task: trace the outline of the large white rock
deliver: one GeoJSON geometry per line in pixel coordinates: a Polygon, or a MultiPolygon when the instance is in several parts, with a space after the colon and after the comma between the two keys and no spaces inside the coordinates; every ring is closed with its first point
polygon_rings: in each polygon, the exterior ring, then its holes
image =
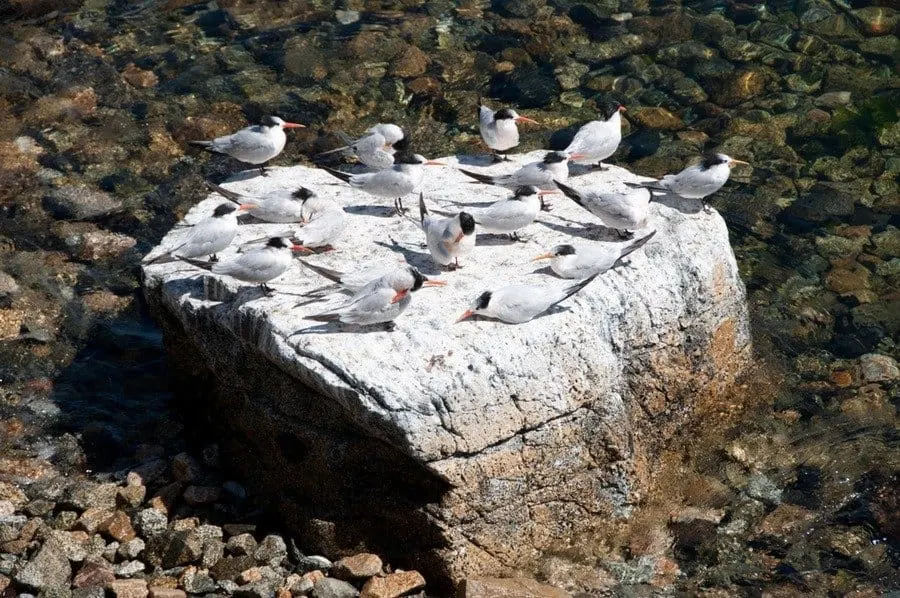
{"type": "MultiPolygon", "coordinates": [[[[490,320],[453,322],[483,290],[524,281],[568,285],[529,260],[557,242],[615,238],[595,218],[563,195],[549,196],[553,209],[523,231],[527,243],[484,234],[460,271],[441,273],[432,266],[415,220],[389,216],[391,200],[379,202],[320,171],[298,166],[224,185],[231,190],[254,195],[304,185],[345,205],[351,223],[336,249],[307,259],[343,271],[369,259],[405,259],[428,275],[440,275],[447,287],[420,289],[393,331],[360,331],[302,319],[346,297],[303,305],[301,295],[328,283],[298,264],[270,285],[280,291],[267,298],[257,289],[178,263],[144,266],[146,294],[178,361],[187,369],[213,374],[215,411],[230,455],[252,484],[279,495],[282,514],[301,531],[303,540],[327,551],[364,543],[383,553],[419,557],[419,564],[454,579],[469,575],[534,571],[547,555],[563,553],[630,509],[649,480],[656,448],[674,433],[697,400],[715,400],[748,362],[750,343],[745,295],[722,218],[690,200],[670,199],[652,204],[655,239],[631,257],[631,265],[605,274],[553,312],[520,326],[490,320]]],[[[428,206],[490,202],[510,193],[505,189],[470,183],[450,157],[446,167],[428,167],[423,188],[428,206]]],[[[611,167],[568,180],[576,189],[639,179],[621,168],[611,167]]],[[[254,223],[241,227],[241,242],[283,230],[286,225],[254,223]]],[[[184,219],[189,224],[205,216],[223,199],[214,195],[197,205],[184,219]]],[[[175,228],[153,255],[176,245],[188,229],[175,228]]],[[[543,152],[513,157],[518,164],[541,158],[543,152]]],[[[490,172],[511,172],[516,163],[493,165],[490,172]]],[[[416,218],[415,196],[404,198],[416,218]]]]}

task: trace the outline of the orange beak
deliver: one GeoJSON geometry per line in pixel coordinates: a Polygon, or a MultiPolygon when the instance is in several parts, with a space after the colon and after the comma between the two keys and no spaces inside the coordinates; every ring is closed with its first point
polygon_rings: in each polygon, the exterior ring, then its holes
{"type": "Polygon", "coordinates": [[[241,204],[238,208],[238,211],[244,211],[252,209],[259,207],[255,204],[249,203],[245,204],[241,204]]]}
{"type": "Polygon", "coordinates": [[[551,190],[539,190],[538,195],[541,196],[552,194],[560,193],[560,191],[555,189],[551,190]]]}
{"type": "Polygon", "coordinates": [[[389,303],[394,304],[400,301],[404,298],[409,294],[409,289],[403,289],[405,290],[398,291],[389,303]]]}
{"type": "Polygon", "coordinates": [[[744,161],[735,159],[731,159],[728,166],[732,166],[736,164],[748,165],[749,167],[749,162],[744,161]]]}
{"type": "Polygon", "coordinates": [[[621,105],[618,107],[618,111],[621,112],[626,112],[627,110],[627,108],[621,105]]]}
{"type": "Polygon", "coordinates": [[[302,245],[296,244],[295,244],[290,248],[294,251],[298,251],[312,253],[314,251],[302,245]]]}
{"type": "Polygon", "coordinates": [[[465,234],[461,231],[454,239],[453,243],[458,243],[464,238],[465,234]]]}
{"type": "Polygon", "coordinates": [[[586,154],[582,153],[574,153],[569,156],[569,160],[576,160],[581,159],[586,157],[586,154]]]}
{"type": "Polygon", "coordinates": [[[471,310],[466,310],[454,323],[458,323],[468,318],[473,315],[474,312],[471,310]]]}
{"type": "Polygon", "coordinates": [[[551,259],[555,257],[556,256],[552,253],[548,252],[535,257],[530,261],[536,261],[546,259],[551,259]]]}
{"type": "Polygon", "coordinates": [[[428,160],[423,164],[427,165],[438,166],[446,166],[446,164],[442,162],[433,160],[428,160]]]}
{"type": "Polygon", "coordinates": [[[305,125],[290,122],[286,122],[281,126],[284,128],[305,128],[305,125]]]}
{"type": "Polygon", "coordinates": [[[447,283],[445,281],[429,279],[424,281],[423,284],[424,287],[441,287],[446,286],[447,283]]]}
{"type": "Polygon", "coordinates": [[[524,122],[534,124],[540,124],[536,121],[527,117],[522,116],[518,116],[515,120],[517,122],[524,122]]]}

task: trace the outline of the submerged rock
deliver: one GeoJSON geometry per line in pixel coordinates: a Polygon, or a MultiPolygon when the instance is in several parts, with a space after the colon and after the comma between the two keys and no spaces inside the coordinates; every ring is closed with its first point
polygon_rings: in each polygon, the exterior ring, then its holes
{"type": "MultiPolygon", "coordinates": [[[[298,531],[311,548],[328,552],[357,546],[362,533],[369,549],[390,556],[401,546],[403,554],[438,556],[450,578],[460,580],[472,571],[496,572],[539,564],[540,553],[607,525],[610,514],[626,515],[649,475],[638,467],[678,428],[671,412],[687,413],[697,396],[717,396],[748,361],[749,342],[744,294],[722,219],[685,200],[669,199],[651,205],[657,238],[631,258],[631,266],[604,275],[560,309],[520,326],[490,321],[452,322],[485,289],[516,282],[567,284],[534,271],[529,258],[574,235],[591,239],[610,238],[593,216],[564,197],[526,230],[527,244],[506,243],[495,235],[483,235],[462,270],[442,275],[448,287],[418,291],[393,332],[363,331],[304,321],[302,316],[323,311],[323,303],[297,307],[298,294],[320,289],[328,282],[298,268],[270,284],[283,291],[264,298],[257,289],[175,263],[145,266],[146,295],[175,348],[215,374],[219,400],[214,409],[228,432],[221,442],[246,477],[278,493],[286,520],[305,523],[298,531]],[[333,520],[326,521],[303,505],[326,504],[333,520]],[[529,516],[529,503],[544,505],[529,516]]],[[[229,185],[233,190],[254,194],[295,185],[297,179],[348,206],[349,229],[334,251],[307,259],[344,271],[371,259],[406,259],[431,277],[439,274],[420,246],[424,239],[417,225],[407,219],[385,218],[371,197],[336,184],[320,170],[294,167],[229,185]]],[[[450,201],[493,200],[510,195],[504,188],[471,186],[454,168],[429,169],[424,191],[429,206],[448,205],[450,201]]],[[[621,169],[614,167],[569,181],[580,188],[637,178],[621,169]]],[[[283,230],[283,224],[242,227],[242,240],[283,230]]],[[[219,200],[210,197],[186,218],[192,223],[219,200]]],[[[229,539],[230,554],[251,554],[252,549],[229,539]]],[[[184,228],[164,239],[161,250],[178,241],[184,228]]],[[[531,161],[544,155],[536,151],[515,161],[531,161]]],[[[496,172],[512,170],[515,162],[492,168],[496,172]]]]}

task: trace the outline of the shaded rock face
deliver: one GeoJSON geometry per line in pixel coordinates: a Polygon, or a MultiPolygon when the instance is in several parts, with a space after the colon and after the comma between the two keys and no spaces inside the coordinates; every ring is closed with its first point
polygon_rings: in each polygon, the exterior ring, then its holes
{"type": "MultiPolygon", "coordinates": [[[[539,568],[541,561],[604,529],[613,518],[626,517],[650,480],[655,454],[699,401],[714,401],[749,361],[750,345],[745,296],[722,218],[686,200],[668,197],[651,205],[656,237],[631,257],[631,266],[606,273],[557,311],[519,326],[490,321],[451,322],[485,289],[523,281],[552,285],[566,283],[535,271],[530,258],[573,236],[611,240],[593,216],[565,198],[555,198],[552,209],[523,231],[527,243],[512,243],[484,234],[462,270],[441,275],[448,287],[418,291],[393,332],[342,330],[302,320],[330,303],[297,307],[299,297],[281,292],[266,298],[259,291],[176,262],[144,266],[145,293],[181,373],[200,385],[222,434],[223,452],[250,484],[275,496],[282,515],[314,551],[332,555],[360,545],[402,563],[412,558],[432,577],[454,582],[471,575],[505,575],[539,568]]],[[[334,252],[307,258],[339,270],[372,258],[397,258],[385,242],[388,234],[424,274],[439,275],[420,246],[425,237],[410,220],[385,217],[372,198],[334,182],[323,172],[298,167],[272,170],[270,176],[229,183],[231,190],[252,194],[304,184],[348,207],[350,226],[334,252]]],[[[454,168],[430,168],[423,187],[429,207],[459,202],[489,202],[510,194],[502,188],[471,185],[454,168]]],[[[288,293],[306,293],[328,282],[297,266],[270,285],[288,293]]],[[[615,186],[638,178],[617,167],[569,178],[574,187],[615,186]]],[[[284,230],[286,226],[254,223],[241,229],[243,241],[284,230]]],[[[222,199],[211,196],[185,218],[191,224],[208,214],[222,199]]],[[[182,228],[162,240],[159,252],[175,245],[182,228]]],[[[539,159],[543,152],[514,157],[518,163],[539,159]]],[[[493,166],[491,173],[513,171],[515,163],[493,166]]]]}

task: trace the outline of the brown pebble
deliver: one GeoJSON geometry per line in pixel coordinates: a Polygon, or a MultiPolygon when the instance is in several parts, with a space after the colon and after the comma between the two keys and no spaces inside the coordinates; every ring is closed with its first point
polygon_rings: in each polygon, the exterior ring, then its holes
{"type": "Polygon", "coordinates": [[[112,566],[106,561],[102,559],[92,560],[84,560],[83,565],[75,575],[72,584],[74,588],[91,587],[105,587],[115,580],[115,576],[112,566]]]}
{"type": "Polygon", "coordinates": [[[98,527],[98,531],[105,533],[114,540],[121,542],[126,542],[136,537],[136,534],[133,528],[129,517],[124,511],[117,510],[106,520],[98,527]]]}
{"type": "Polygon", "coordinates": [[[108,588],[116,598],[146,598],[148,594],[147,582],[142,579],[128,579],[126,580],[116,580],[110,583],[108,588]]]}
{"type": "Polygon", "coordinates": [[[361,591],[360,598],[395,598],[419,589],[425,586],[426,582],[423,576],[416,571],[401,571],[381,577],[373,577],[366,582],[361,591]]]}
{"type": "Polygon", "coordinates": [[[335,563],[332,572],[333,576],[340,579],[355,579],[371,577],[380,573],[383,565],[382,561],[377,555],[369,553],[362,553],[341,559],[335,563]]]}
{"type": "Polygon", "coordinates": [[[122,72],[123,79],[134,87],[145,88],[155,86],[158,82],[158,78],[153,71],[140,69],[133,63],[129,63],[122,72]]]}
{"type": "Polygon", "coordinates": [[[150,598],[186,598],[186,592],[180,589],[154,586],[150,588],[149,593],[150,598]]]}

